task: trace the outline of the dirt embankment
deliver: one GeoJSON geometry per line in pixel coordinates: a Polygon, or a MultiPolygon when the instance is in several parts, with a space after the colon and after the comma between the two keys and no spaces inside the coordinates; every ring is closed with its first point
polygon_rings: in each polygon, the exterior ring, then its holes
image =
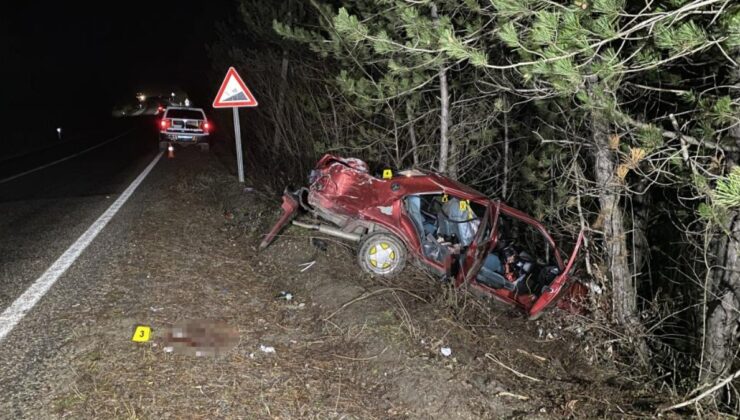
{"type": "Polygon", "coordinates": [[[212,418],[586,418],[650,414],[656,401],[633,383],[600,364],[586,340],[589,327],[560,312],[539,322],[525,322],[520,314],[453,290],[411,269],[391,284],[361,274],[351,247],[327,238],[325,251],[313,245],[309,233],[289,227],[265,253],[255,251],[260,237],[277,216],[278,197],[243,191],[216,159],[204,160],[199,154],[186,151],[159,169],[148,188],[159,191],[131,226],[124,250],[101,262],[99,300],[82,316],[97,320],[87,329],[85,345],[59,357],[69,366],[49,387],[48,404],[39,414],[63,417],[212,418]],[[234,348],[221,357],[196,357],[166,351],[163,335],[168,326],[194,318],[222,321],[238,330],[239,340],[234,348]],[[127,341],[135,323],[145,323],[154,327],[155,340],[140,345],[127,341]]]}

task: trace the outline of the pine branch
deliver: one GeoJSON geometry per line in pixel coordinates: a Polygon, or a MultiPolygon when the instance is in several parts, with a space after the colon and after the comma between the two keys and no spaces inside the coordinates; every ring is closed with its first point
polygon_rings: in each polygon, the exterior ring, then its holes
{"type": "MultiPolygon", "coordinates": [[[[665,138],[672,140],[678,140],[682,138],[685,142],[691,145],[712,148],[721,150],[725,152],[735,152],[740,151],[740,147],[737,145],[720,145],[715,142],[707,140],[699,140],[694,137],[681,134],[667,130],[661,130],[661,135],[665,138]]],[[[622,119],[628,124],[641,129],[650,130],[654,128],[654,126],[637,120],[625,114],[621,114],[622,119]]]]}

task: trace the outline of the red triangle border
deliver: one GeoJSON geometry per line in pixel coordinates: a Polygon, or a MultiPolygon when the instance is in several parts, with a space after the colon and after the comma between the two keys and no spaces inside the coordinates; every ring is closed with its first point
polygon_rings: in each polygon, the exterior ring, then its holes
{"type": "Polygon", "coordinates": [[[258,106],[258,102],[243,80],[239,75],[234,67],[230,67],[220,87],[212,106],[216,108],[252,107],[258,106]],[[239,85],[242,89],[247,97],[247,100],[242,101],[222,102],[220,100],[226,88],[227,84],[231,77],[234,77],[239,85]]]}

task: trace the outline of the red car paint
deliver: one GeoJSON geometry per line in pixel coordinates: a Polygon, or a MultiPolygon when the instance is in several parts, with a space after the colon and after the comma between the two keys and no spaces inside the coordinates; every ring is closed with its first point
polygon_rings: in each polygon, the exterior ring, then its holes
{"type": "MultiPolygon", "coordinates": [[[[565,264],[552,237],[541,223],[526,214],[499,201],[490,199],[474,189],[436,173],[424,171],[402,172],[390,179],[381,179],[371,175],[366,164],[362,160],[341,158],[327,154],[319,160],[313,173],[313,180],[307,191],[305,207],[316,216],[339,227],[343,232],[362,235],[376,228],[392,233],[404,243],[410,256],[441,275],[450,274],[449,261],[442,263],[429,259],[423,254],[421,240],[414,225],[403,204],[403,199],[411,195],[442,194],[479,204],[487,209],[475,239],[464,252],[461,268],[453,280],[456,287],[465,287],[524,310],[532,318],[537,318],[545,308],[556,302],[562,295],[572,274],[574,263],[583,239],[583,232],[579,235],[572,254],[565,264]],[[519,220],[539,231],[552,248],[557,266],[560,274],[538,295],[516,293],[507,289],[495,289],[477,281],[476,277],[487,255],[495,248],[498,237],[498,226],[499,214],[519,220]],[[491,229],[483,229],[484,223],[490,223],[491,229]]],[[[301,198],[287,191],[283,198],[282,215],[261,243],[260,248],[264,249],[271,243],[281,228],[298,213],[301,198]]]]}

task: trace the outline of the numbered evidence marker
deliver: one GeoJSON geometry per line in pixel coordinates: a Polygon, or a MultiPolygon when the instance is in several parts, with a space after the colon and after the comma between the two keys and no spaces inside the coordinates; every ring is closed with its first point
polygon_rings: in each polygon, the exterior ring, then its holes
{"type": "Polygon", "coordinates": [[[382,178],[385,179],[392,179],[393,177],[393,173],[391,169],[384,169],[383,171],[382,178]]]}
{"type": "Polygon", "coordinates": [[[130,339],[135,342],[146,342],[150,340],[151,334],[151,327],[144,325],[137,325],[134,332],[133,337],[130,339]]]}

